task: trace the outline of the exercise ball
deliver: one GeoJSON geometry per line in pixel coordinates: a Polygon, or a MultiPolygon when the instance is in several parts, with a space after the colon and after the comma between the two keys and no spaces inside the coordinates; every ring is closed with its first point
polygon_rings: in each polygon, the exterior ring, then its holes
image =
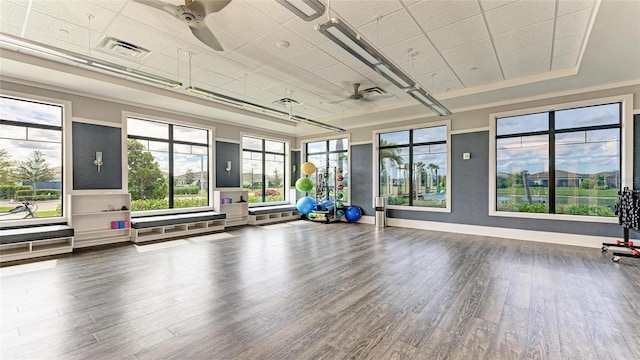
{"type": "Polygon", "coordinates": [[[350,206],[346,209],[345,213],[345,217],[348,222],[356,222],[361,218],[362,214],[362,213],[361,209],[357,206],[350,206]]]}
{"type": "Polygon", "coordinates": [[[341,175],[338,175],[337,177],[337,181],[343,181],[344,179],[345,178],[341,175]]]}
{"type": "Polygon", "coordinates": [[[338,174],[342,174],[343,172],[343,170],[340,166],[338,169],[337,167],[337,172],[338,174]]]}
{"type": "Polygon", "coordinates": [[[302,174],[306,175],[310,175],[314,173],[316,171],[316,167],[313,163],[307,162],[306,162],[302,164],[301,169],[302,174]]]}
{"type": "Polygon", "coordinates": [[[338,190],[343,190],[344,188],[345,187],[341,184],[337,185],[337,187],[338,190]]]}
{"type": "Polygon", "coordinates": [[[344,216],[344,211],[342,210],[337,210],[336,214],[339,218],[340,217],[344,216]]]}
{"type": "Polygon", "coordinates": [[[313,187],[314,185],[311,179],[309,178],[303,177],[299,179],[298,179],[295,184],[296,189],[302,192],[306,192],[310,191],[313,187]]]}
{"type": "Polygon", "coordinates": [[[333,202],[329,200],[326,200],[322,202],[322,205],[326,211],[332,211],[334,206],[333,202]]]}
{"type": "Polygon", "coordinates": [[[297,210],[302,214],[307,215],[312,212],[313,209],[316,203],[315,204],[315,199],[311,197],[306,196],[301,198],[297,201],[296,206],[297,210]]]}
{"type": "Polygon", "coordinates": [[[339,209],[343,209],[344,207],[344,203],[340,201],[338,201],[336,205],[336,208],[339,209]]]}

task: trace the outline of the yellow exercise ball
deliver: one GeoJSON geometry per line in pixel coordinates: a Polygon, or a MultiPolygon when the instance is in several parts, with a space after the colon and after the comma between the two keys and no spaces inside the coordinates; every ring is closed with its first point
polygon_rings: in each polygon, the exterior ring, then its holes
{"type": "Polygon", "coordinates": [[[309,162],[306,162],[302,164],[301,169],[302,174],[307,175],[309,175],[313,174],[316,170],[316,168],[314,164],[309,162]]]}

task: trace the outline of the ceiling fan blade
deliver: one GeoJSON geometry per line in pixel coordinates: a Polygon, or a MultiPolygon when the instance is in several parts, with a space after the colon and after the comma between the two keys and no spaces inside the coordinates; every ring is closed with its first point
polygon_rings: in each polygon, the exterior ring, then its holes
{"type": "Polygon", "coordinates": [[[222,51],[224,50],[222,46],[215,36],[203,21],[194,21],[189,24],[190,29],[194,36],[206,45],[213,49],[217,51],[222,51]]]}
{"type": "Polygon", "coordinates": [[[173,16],[176,16],[178,12],[178,7],[177,6],[160,1],[154,0],[132,0],[135,2],[151,7],[161,10],[173,16]]]}

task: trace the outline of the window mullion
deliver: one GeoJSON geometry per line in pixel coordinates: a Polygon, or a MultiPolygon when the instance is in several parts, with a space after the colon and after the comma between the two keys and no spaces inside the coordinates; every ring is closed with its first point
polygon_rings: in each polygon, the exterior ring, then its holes
{"type": "Polygon", "coordinates": [[[409,190],[409,206],[413,206],[414,191],[413,190],[413,130],[409,130],[409,162],[408,166],[409,190]]]}
{"type": "Polygon", "coordinates": [[[169,168],[168,181],[169,197],[168,206],[170,209],[174,208],[174,160],[174,155],[173,132],[173,125],[169,123],[169,141],[168,145],[169,155],[169,168]]]}
{"type": "Polygon", "coordinates": [[[549,114],[549,177],[548,175],[549,183],[549,192],[548,196],[549,202],[549,213],[554,214],[556,213],[556,164],[555,157],[555,111],[551,111],[549,114]]]}

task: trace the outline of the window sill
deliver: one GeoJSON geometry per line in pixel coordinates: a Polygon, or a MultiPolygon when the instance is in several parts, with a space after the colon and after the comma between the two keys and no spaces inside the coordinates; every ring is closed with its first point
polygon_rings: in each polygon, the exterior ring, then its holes
{"type": "Polygon", "coordinates": [[[450,207],[441,208],[431,207],[406,206],[398,205],[387,205],[386,208],[388,209],[397,210],[416,211],[427,212],[450,213],[451,213],[451,211],[450,207]]]}
{"type": "Polygon", "coordinates": [[[618,224],[618,217],[604,217],[594,216],[576,215],[556,214],[534,213],[517,212],[497,211],[489,211],[489,216],[502,217],[533,219],[564,221],[590,222],[603,223],[609,223],[618,224]]]}
{"type": "Polygon", "coordinates": [[[267,202],[253,203],[249,203],[249,208],[258,207],[270,206],[285,205],[292,205],[290,202],[286,201],[278,201],[276,202],[267,202]]]}

